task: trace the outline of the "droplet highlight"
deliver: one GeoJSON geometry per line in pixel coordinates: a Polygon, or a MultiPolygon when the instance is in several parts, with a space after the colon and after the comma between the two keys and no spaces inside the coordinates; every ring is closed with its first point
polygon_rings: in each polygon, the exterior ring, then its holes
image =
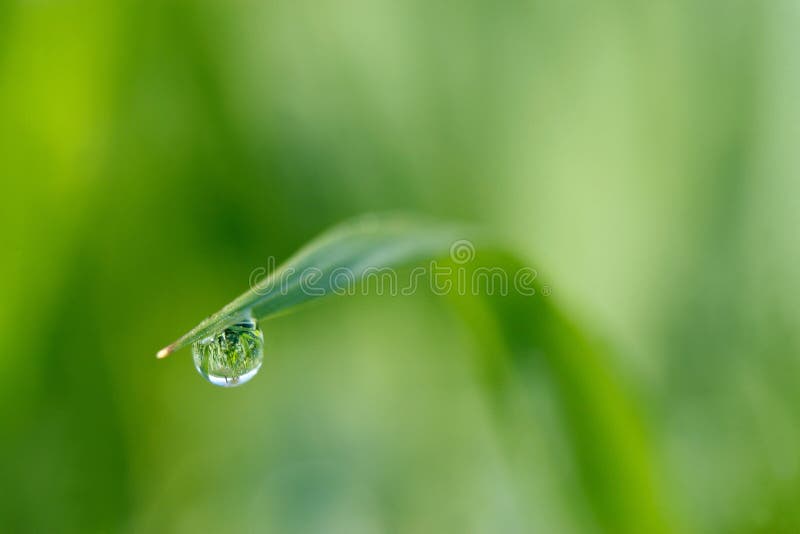
{"type": "Polygon", "coordinates": [[[233,325],[214,335],[195,342],[192,346],[193,359],[196,368],[201,375],[212,384],[224,387],[233,387],[241,385],[249,381],[258,373],[263,361],[263,334],[254,320],[248,319],[233,325]]]}

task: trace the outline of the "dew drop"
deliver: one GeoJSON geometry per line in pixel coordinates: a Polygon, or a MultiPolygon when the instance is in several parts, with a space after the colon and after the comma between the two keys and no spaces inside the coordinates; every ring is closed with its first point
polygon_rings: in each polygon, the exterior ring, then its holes
{"type": "Polygon", "coordinates": [[[196,342],[192,346],[194,364],[199,373],[211,383],[218,386],[227,387],[233,387],[241,385],[249,381],[258,373],[263,361],[263,334],[253,319],[247,319],[231,326],[220,332],[196,342]]]}

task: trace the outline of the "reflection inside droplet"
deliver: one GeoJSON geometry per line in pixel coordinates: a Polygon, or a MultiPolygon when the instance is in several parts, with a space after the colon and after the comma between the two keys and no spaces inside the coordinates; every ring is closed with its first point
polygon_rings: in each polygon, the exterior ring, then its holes
{"type": "Polygon", "coordinates": [[[194,343],[192,349],[194,364],[199,373],[212,384],[224,387],[234,387],[248,382],[260,369],[263,359],[263,334],[254,320],[248,319],[231,326],[220,332],[194,343]]]}

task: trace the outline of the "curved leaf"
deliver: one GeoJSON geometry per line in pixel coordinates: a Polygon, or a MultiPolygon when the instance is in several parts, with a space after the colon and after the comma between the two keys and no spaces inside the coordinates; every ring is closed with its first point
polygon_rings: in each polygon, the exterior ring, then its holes
{"type": "MultiPolygon", "coordinates": [[[[417,262],[446,256],[452,243],[466,234],[467,230],[463,226],[439,223],[400,216],[380,216],[370,215],[340,224],[309,243],[286,262],[255,285],[157,354],[157,358],[163,358],[175,351],[243,319],[249,317],[263,320],[271,316],[288,311],[295,306],[332,293],[333,273],[338,269],[346,269],[358,281],[371,269],[396,268],[417,262]],[[304,288],[304,276],[318,277],[312,292],[304,288]]],[[[476,237],[480,232],[473,229],[470,233],[476,237]]]]}
{"type": "MultiPolygon", "coordinates": [[[[506,295],[461,295],[455,297],[461,311],[485,349],[483,367],[486,385],[503,412],[503,393],[509,389],[511,379],[529,388],[533,382],[528,378],[533,371],[545,373],[554,387],[585,497],[601,528],[610,532],[668,532],[664,504],[660,498],[642,418],[621,381],[611,370],[610,360],[600,347],[582,332],[540,291],[536,296],[527,296],[513,291],[506,295]]],[[[467,267],[473,270],[481,266],[500,267],[509,272],[524,267],[515,255],[506,252],[484,234],[462,226],[398,217],[369,216],[339,225],[313,241],[271,274],[159,353],[159,358],[247,317],[262,319],[290,310],[303,303],[334,292],[332,273],[337,269],[347,269],[358,280],[371,269],[402,267],[416,262],[447,257],[453,243],[467,236],[480,242],[481,259],[467,267]],[[314,271],[318,277],[314,292],[303,289],[301,273],[314,271]]]]}

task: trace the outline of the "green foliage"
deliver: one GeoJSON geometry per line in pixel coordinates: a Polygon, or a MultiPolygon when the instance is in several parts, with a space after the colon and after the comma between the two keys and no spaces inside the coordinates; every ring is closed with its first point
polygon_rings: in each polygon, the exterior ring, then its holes
{"type": "Polygon", "coordinates": [[[221,330],[239,321],[252,317],[262,320],[287,311],[310,300],[336,292],[337,272],[347,275],[347,284],[360,281],[365,274],[375,269],[397,268],[417,261],[443,257],[449,250],[449,245],[465,232],[456,225],[430,224],[409,217],[369,215],[340,225],[311,242],[273,272],[265,273],[261,280],[252,280],[252,288],[203,321],[189,332],[159,353],[161,357],[221,330]]]}
{"type": "MultiPolygon", "coordinates": [[[[420,2],[130,2],[126,0],[6,1],[0,2],[0,244],[0,493],[0,532],[620,532],[798,532],[800,481],[800,312],[800,247],[794,230],[800,226],[798,11],[796,2],[649,2],[420,2]],[[151,351],[242,291],[267,254],[282,261],[325,228],[360,213],[425,213],[438,220],[472,220],[503,238],[513,256],[479,245],[475,267],[537,265],[535,297],[475,295],[329,298],[296,314],[273,314],[265,324],[265,355],[257,383],[228,392],[207,386],[191,369],[188,351],[157,363],[151,351]]],[[[266,315],[296,304],[277,295],[264,301],[266,315]]]]}
{"type": "MultiPolygon", "coordinates": [[[[538,287],[538,295],[498,289],[481,294],[478,287],[462,287],[461,291],[449,291],[457,297],[451,301],[460,308],[478,305],[485,308],[481,321],[489,320],[496,332],[490,337],[502,341],[485,348],[483,371],[496,377],[502,375],[507,354],[512,367],[506,371],[531,389],[536,387],[535,380],[528,385],[526,376],[538,368],[554,386],[558,407],[566,422],[569,444],[575,456],[588,503],[599,524],[614,532],[668,532],[653,474],[651,452],[645,438],[641,417],[623,386],[610,370],[614,362],[557,310],[538,287]],[[482,298],[478,304],[463,303],[464,298],[482,298]]],[[[360,282],[372,269],[394,269],[453,256],[451,245],[469,232],[462,227],[407,217],[369,215],[339,225],[308,244],[276,270],[168,347],[170,352],[218,333],[249,317],[264,320],[314,299],[336,293],[336,272],[350,273],[353,282],[360,282]],[[314,271],[314,286],[303,286],[302,277],[314,271]]],[[[447,268],[448,280],[439,280],[452,288],[457,288],[459,272],[473,280],[475,271],[500,267],[507,275],[526,266],[487,236],[473,229],[471,238],[482,237],[483,264],[458,264],[459,269],[447,268]]],[[[489,383],[488,392],[501,399],[511,386],[506,377],[489,383]]],[[[479,333],[482,325],[472,325],[479,333]]]]}

